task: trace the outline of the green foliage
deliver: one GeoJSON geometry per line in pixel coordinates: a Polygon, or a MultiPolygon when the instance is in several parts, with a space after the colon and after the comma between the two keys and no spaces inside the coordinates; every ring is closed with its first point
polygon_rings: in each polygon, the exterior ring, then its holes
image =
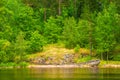
{"type": "Polygon", "coordinates": [[[67,19],[64,21],[64,29],[63,34],[65,42],[66,47],[69,48],[73,48],[78,44],[82,47],[88,47],[89,43],[89,36],[90,38],[89,34],[91,25],[89,24],[92,24],[88,21],[86,20],[79,20],[78,24],[75,19],[72,17],[67,19]]]}
{"type": "Polygon", "coordinates": [[[113,56],[113,60],[118,61],[120,61],[120,54],[115,55],[113,56]]]}
{"type": "Polygon", "coordinates": [[[80,47],[78,44],[74,49],[74,50],[77,54],[78,51],[79,53],[80,47]]]}
{"type": "Polygon", "coordinates": [[[19,32],[18,37],[17,35],[16,41],[14,45],[14,52],[16,53],[13,53],[17,55],[15,56],[20,56],[20,61],[24,61],[24,58],[26,54],[26,50],[28,46],[27,45],[27,41],[24,40],[24,33],[23,32],[19,32]]]}
{"type": "Polygon", "coordinates": [[[88,57],[80,58],[77,60],[77,63],[86,62],[92,59],[92,57],[90,56],[86,56],[88,57]]]}
{"type": "Polygon", "coordinates": [[[24,39],[24,33],[22,32],[20,32],[17,37],[16,39],[15,48],[17,52],[15,52],[19,55],[23,55],[21,54],[24,53],[26,48],[26,43],[24,39]]]}
{"type": "Polygon", "coordinates": [[[7,55],[7,50],[10,46],[10,42],[6,40],[0,40],[0,62],[5,62],[9,61],[9,57],[10,58],[8,54],[7,55]]]}
{"type": "Polygon", "coordinates": [[[113,49],[116,43],[115,36],[114,30],[115,32],[115,30],[118,26],[117,25],[119,24],[116,24],[117,20],[115,16],[116,14],[115,8],[114,4],[110,4],[109,7],[109,8],[103,10],[103,12],[99,13],[96,19],[96,23],[95,32],[96,32],[95,36],[96,44],[98,46],[96,46],[98,53],[101,53],[108,52],[113,49]]]}
{"type": "Polygon", "coordinates": [[[63,30],[64,28],[63,33],[63,35],[65,42],[66,47],[69,48],[74,48],[77,44],[77,40],[76,42],[77,38],[76,36],[77,34],[77,27],[76,20],[72,17],[70,18],[65,19],[64,24],[63,30]]]}
{"type": "Polygon", "coordinates": [[[45,43],[44,37],[40,34],[38,33],[40,32],[36,31],[32,33],[30,38],[28,51],[31,53],[38,52],[43,50],[43,47],[45,43]]]}
{"type": "Polygon", "coordinates": [[[22,62],[18,64],[21,68],[26,68],[24,67],[28,66],[28,63],[24,62],[22,62]]]}
{"type": "Polygon", "coordinates": [[[7,68],[11,67],[15,67],[17,65],[15,63],[9,62],[7,63],[0,63],[0,67],[5,68],[6,68],[9,67],[7,68]]]}
{"type": "Polygon", "coordinates": [[[0,62],[7,62],[8,60],[8,59],[7,55],[5,51],[0,51],[0,62]]]}
{"type": "Polygon", "coordinates": [[[2,50],[6,50],[6,48],[10,46],[10,42],[6,40],[2,40],[1,38],[0,43],[0,49],[2,50]]]}
{"type": "Polygon", "coordinates": [[[6,63],[0,63],[0,68],[12,68],[15,67],[13,68],[19,67],[24,68],[29,65],[27,64],[29,63],[23,62],[22,62],[18,64],[12,62],[8,62],[6,63]]]}
{"type": "Polygon", "coordinates": [[[89,21],[85,20],[79,20],[78,25],[78,29],[77,27],[78,32],[77,37],[79,43],[81,47],[88,47],[89,43],[89,39],[90,35],[89,37],[90,33],[89,35],[91,24],[90,26],[91,23],[89,21]]]}
{"type": "Polygon", "coordinates": [[[45,26],[44,24],[45,28],[44,31],[44,35],[47,39],[47,42],[50,43],[54,43],[58,42],[61,38],[62,32],[62,17],[58,16],[57,18],[51,17],[46,21],[48,22],[45,22],[45,26]]]}
{"type": "Polygon", "coordinates": [[[107,54],[114,57],[113,58],[118,60],[119,56],[113,56],[115,55],[110,53],[110,52],[114,51],[115,47],[120,44],[120,14],[119,5],[120,1],[118,0],[94,0],[96,1],[90,0],[40,0],[1,0],[0,3],[0,62],[20,62],[25,60],[27,54],[32,53],[38,52],[43,50],[43,46],[47,43],[48,44],[53,43],[64,42],[65,46],[68,48],[74,48],[76,52],[77,50],[78,52],[79,46],[83,48],[88,48],[92,43],[92,48],[93,48],[97,51],[98,55],[107,56],[103,53],[109,53],[111,54],[107,54]]]}

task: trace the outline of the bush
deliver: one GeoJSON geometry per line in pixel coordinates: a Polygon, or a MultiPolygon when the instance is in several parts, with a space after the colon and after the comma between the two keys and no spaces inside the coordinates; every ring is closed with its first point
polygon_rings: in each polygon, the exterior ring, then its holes
{"type": "Polygon", "coordinates": [[[114,55],[113,58],[113,60],[118,61],[120,61],[120,54],[116,55],[114,55]]]}
{"type": "Polygon", "coordinates": [[[55,17],[50,17],[47,21],[47,23],[46,21],[44,26],[45,26],[44,32],[44,36],[47,38],[47,42],[50,43],[56,43],[61,39],[62,29],[62,17],[58,16],[60,17],[54,18],[55,17]]]}
{"type": "Polygon", "coordinates": [[[5,62],[9,61],[9,57],[8,59],[7,55],[5,51],[0,51],[0,62],[5,62]]]}
{"type": "Polygon", "coordinates": [[[79,58],[77,61],[77,63],[86,62],[92,59],[92,57],[90,56],[86,56],[88,57],[79,58]]]}
{"type": "Polygon", "coordinates": [[[22,62],[18,64],[21,68],[26,68],[24,67],[28,66],[28,63],[24,62],[22,62]]]}
{"type": "Polygon", "coordinates": [[[76,34],[78,39],[77,43],[78,42],[80,46],[86,48],[84,47],[88,48],[89,44],[89,40],[91,36],[92,38],[92,35],[90,35],[91,23],[89,21],[85,20],[79,20],[79,21],[77,25],[77,32],[79,33],[76,34]]]}
{"type": "Polygon", "coordinates": [[[18,66],[14,63],[12,62],[9,62],[5,63],[0,63],[0,67],[4,67],[2,68],[9,67],[13,67],[18,66]]]}
{"type": "Polygon", "coordinates": [[[78,44],[74,49],[75,52],[79,52],[80,48],[80,46],[78,44]]]}
{"type": "Polygon", "coordinates": [[[77,44],[77,40],[78,40],[76,36],[77,34],[77,27],[76,20],[72,17],[65,19],[64,23],[64,27],[63,30],[64,28],[63,33],[63,38],[65,42],[65,46],[68,48],[74,48],[77,44]]]}
{"type": "Polygon", "coordinates": [[[68,48],[72,48],[76,47],[77,44],[81,46],[79,47],[88,47],[89,43],[89,37],[93,37],[91,36],[89,36],[90,26],[91,28],[90,22],[86,20],[79,20],[78,24],[75,19],[72,17],[71,18],[67,18],[64,22],[64,27],[63,34],[65,42],[66,47],[68,48]]]}
{"type": "Polygon", "coordinates": [[[43,47],[45,43],[44,37],[40,34],[38,33],[40,32],[36,31],[32,33],[31,36],[29,43],[29,46],[28,51],[31,53],[38,52],[43,50],[43,47]]]}

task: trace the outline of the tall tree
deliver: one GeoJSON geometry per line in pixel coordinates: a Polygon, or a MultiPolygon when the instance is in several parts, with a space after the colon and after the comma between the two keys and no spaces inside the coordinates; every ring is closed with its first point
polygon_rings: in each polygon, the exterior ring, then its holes
{"type": "Polygon", "coordinates": [[[112,47],[113,49],[116,43],[114,30],[115,31],[117,27],[118,29],[118,23],[117,25],[118,20],[116,15],[116,11],[115,4],[111,3],[108,8],[104,9],[103,12],[99,13],[96,20],[97,21],[96,24],[97,24],[95,28],[96,33],[96,37],[95,37],[97,44],[96,42],[97,46],[97,50],[100,51],[101,55],[102,55],[102,59],[103,59],[103,55],[105,55],[102,53],[107,53],[107,60],[108,58],[108,54],[109,56],[108,51],[109,53],[111,49],[112,51],[112,47]]]}

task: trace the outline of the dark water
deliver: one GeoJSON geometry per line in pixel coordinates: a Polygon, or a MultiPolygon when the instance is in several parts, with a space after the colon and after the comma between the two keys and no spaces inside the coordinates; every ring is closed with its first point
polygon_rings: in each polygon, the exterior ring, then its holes
{"type": "Polygon", "coordinates": [[[40,68],[36,69],[35,68],[31,69],[0,69],[0,80],[120,80],[120,69],[111,69],[113,68],[109,69],[104,69],[92,68],[88,69],[74,68],[40,68]]]}

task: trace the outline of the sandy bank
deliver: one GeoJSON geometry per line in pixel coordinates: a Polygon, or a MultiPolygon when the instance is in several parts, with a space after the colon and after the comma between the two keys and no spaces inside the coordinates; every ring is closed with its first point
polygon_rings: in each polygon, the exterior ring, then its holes
{"type": "MultiPolygon", "coordinates": [[[[73,64],[69,65],[29,65],[28,68],[95,68],[88,65],[78,65],[73,64]]],[[[96,66],[99,68],[120,68],[120,64],[116,65],[117,64],[104,64],[106,65],[96,66]]]]}
{"type": "Polygon", "coordinates": [[[29,65],[28,68],[83,68],[87,67],[88,68],[92,66],[84,65],[80,65],[70,64],[68,65],[29,65]]]}
{"type": "Polygon", "coordinates": [[[106,64],[101,66],[99,67],[101,68],[120,68],[120,64],[106,64]]]}
{"type": "Polygon", "coordinates": [[[37,65],[31,64],[25,67],[16,66],[18,67],[11,66],[7,67],[8,66],[4,67],[6,66],[2,67],[0,67],[0,69],[6,68],[5,69],[11,68],[9,69],[18,68],[120,68],[120,64],[107,64],[95,66],[93,67],[88,65],[84,65],[72,64],[58,65],[37,65]]]}

